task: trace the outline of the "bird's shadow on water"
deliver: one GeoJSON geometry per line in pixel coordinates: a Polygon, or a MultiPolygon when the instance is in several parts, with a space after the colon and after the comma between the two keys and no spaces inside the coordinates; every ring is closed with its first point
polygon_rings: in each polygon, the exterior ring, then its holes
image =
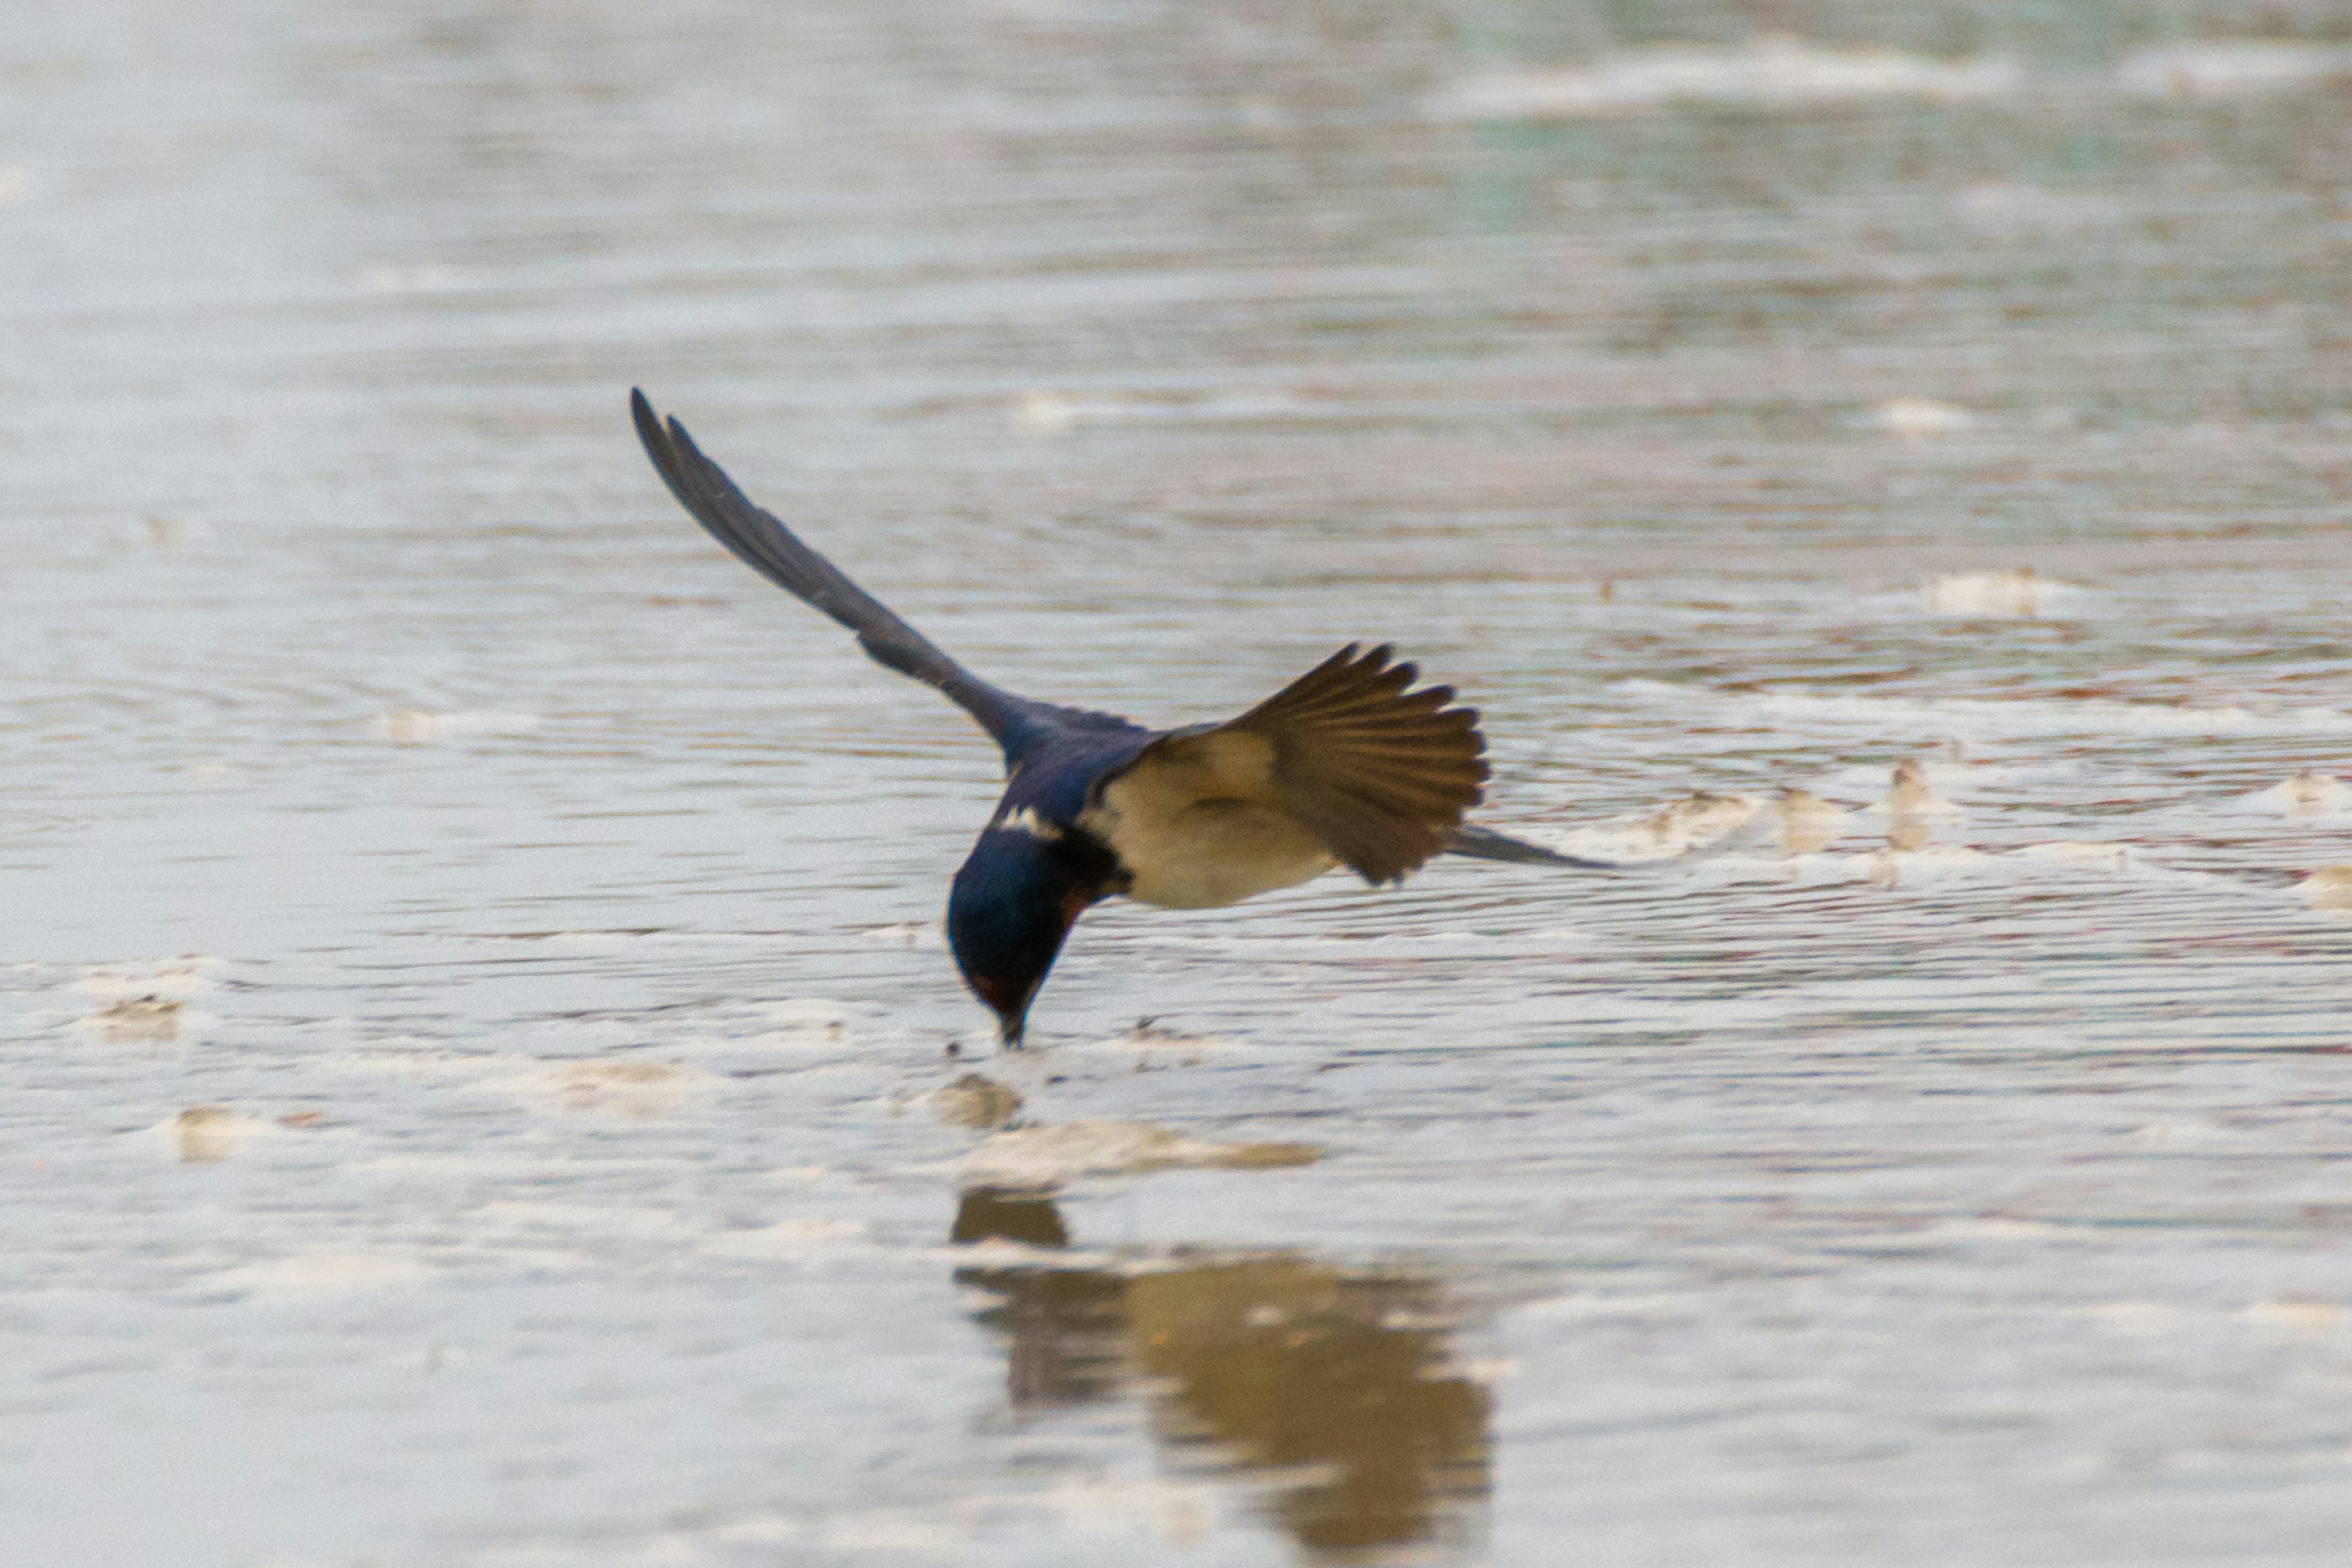
{"type": "Polygon", "coordinates": [[[963,1193],[950,1237],[960,1246],[1013,1241],[1032,1251],[957,1268],[955,1279],[992,1298],[974,1317],[1003,1343],[1008,1402],[1016,1419],[1051,1420],[1056,1412],[1127,1398],[1141,1402],[1154,1447],[1176,1473],[1234,1479],[1250,1488],[1265,1520],[1318,1562],[1382,1559],[1397,1549],[1474,1545],[1483,1535],[1490,1468],[1492,1395],[1454,1361],[1455,1310],[1441,1279],[1423,1270],[1343,1268],[1297,1251],[1172,1249],[1061,1262],[1045,1255],[1069,1246],[1069,1230],[1050,1194],[979,1188],[963,1193]]]}

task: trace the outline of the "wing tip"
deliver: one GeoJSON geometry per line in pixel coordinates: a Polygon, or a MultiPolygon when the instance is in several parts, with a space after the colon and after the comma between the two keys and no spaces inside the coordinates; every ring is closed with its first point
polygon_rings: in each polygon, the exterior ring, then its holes
{"type": "Polygon", "coordinates": [[[642,389],[633,385],[630,392],[629,403],[632,420],[642,444],[659,468],[666,454],[667,444],[659,418],[642,389]]]}

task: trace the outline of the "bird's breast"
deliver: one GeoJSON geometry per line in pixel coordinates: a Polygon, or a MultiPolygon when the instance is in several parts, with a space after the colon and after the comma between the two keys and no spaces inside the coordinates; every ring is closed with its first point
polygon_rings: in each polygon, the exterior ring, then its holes
{"type": "Polygon", "coordinates": [[[1111,846],[1129,879],[1125,892],[1141,901],[1167,908],[1213,908],[1311,879],[1336,867],[1337,859],[1297,821],[1267,804],[1232,798],[1199,798],[1151,788],[1150,781],[1121,778],[1106,786],[1100,801],[1079,816],[1078,826],[1111,846]]]}

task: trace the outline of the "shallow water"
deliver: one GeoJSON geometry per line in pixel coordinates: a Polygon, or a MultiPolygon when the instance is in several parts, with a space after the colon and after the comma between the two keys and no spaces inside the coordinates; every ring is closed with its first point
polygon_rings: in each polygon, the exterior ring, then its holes
{"type": "Polygon", "coordinates": [[[1775,43],[1728,6],[708,4],[683,16],[599,0],[25,4],[0,41],[1,528],[0,1175],[9,1252],[0,1517],[26,1561],[135,1564],[1461,1562],[1704,1563],[2336,1563],[2352,1520],[2346,879],[2310,874],[2352,858],[2344,521],[2352,469],[2352,121],[2326,7],[2202,8],[2200,32],[2136,6],[1774,7],[1775,43]],[[1351,637],[1391,638],[1487,712],[1495,826],[1654,862],[1599,875],[1446,862],[1384,895],[1330,880],[1226,911],[1093,913],[1039,1004],[1029,1053],[995,1055],[937,933],[945,880],[994,797],[993,752],[958,714],[730,562],[674,510],[631,441],[622,400],[640,382],[761,495],[944,645],[1016,689],[1175,723],[1231,714],[1351,637]],[[1703,791],[1752,826],[1669,861],[1645,819],[1703,791]],[[1775,837],[1779,789],[1844,808],[1819,844],[1775,837]]]}

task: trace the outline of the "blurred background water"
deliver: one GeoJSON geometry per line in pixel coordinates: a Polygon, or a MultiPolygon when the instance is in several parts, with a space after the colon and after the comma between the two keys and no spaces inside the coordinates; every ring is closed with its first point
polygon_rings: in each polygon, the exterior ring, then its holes
{"type": "Polygon", "coordinates": [[[868,1563],[2336,1563],[2352,1521],[2352,1203],[2345,1184],[2352,837],[2345,525],[2352,482],[2352,16],[2336,5],[1119,0],[621,5],[610,0],[16,0],[0,38],[0,1168],[6,1241],[0,1521],[25,1562],[182,1565],[868,1563]],[[936,932],[946,879],[995,795],[994,752],[960,715],[726,559],[660,491],[626,427],[629,384],[679,413],[751,489],[950,649],[1017,690],[1176,723],[1230,715],[1352,637],[1391,638],[1486,711],[1497,826],[1633,853],[1675,824],[1748,822],[1711,857],[1589,876],[1448,862],[1383,895],[1332,880],[1222,912],[1096,911],[1046,990],[1025,1056],[996,1057],[936,932]]]}

